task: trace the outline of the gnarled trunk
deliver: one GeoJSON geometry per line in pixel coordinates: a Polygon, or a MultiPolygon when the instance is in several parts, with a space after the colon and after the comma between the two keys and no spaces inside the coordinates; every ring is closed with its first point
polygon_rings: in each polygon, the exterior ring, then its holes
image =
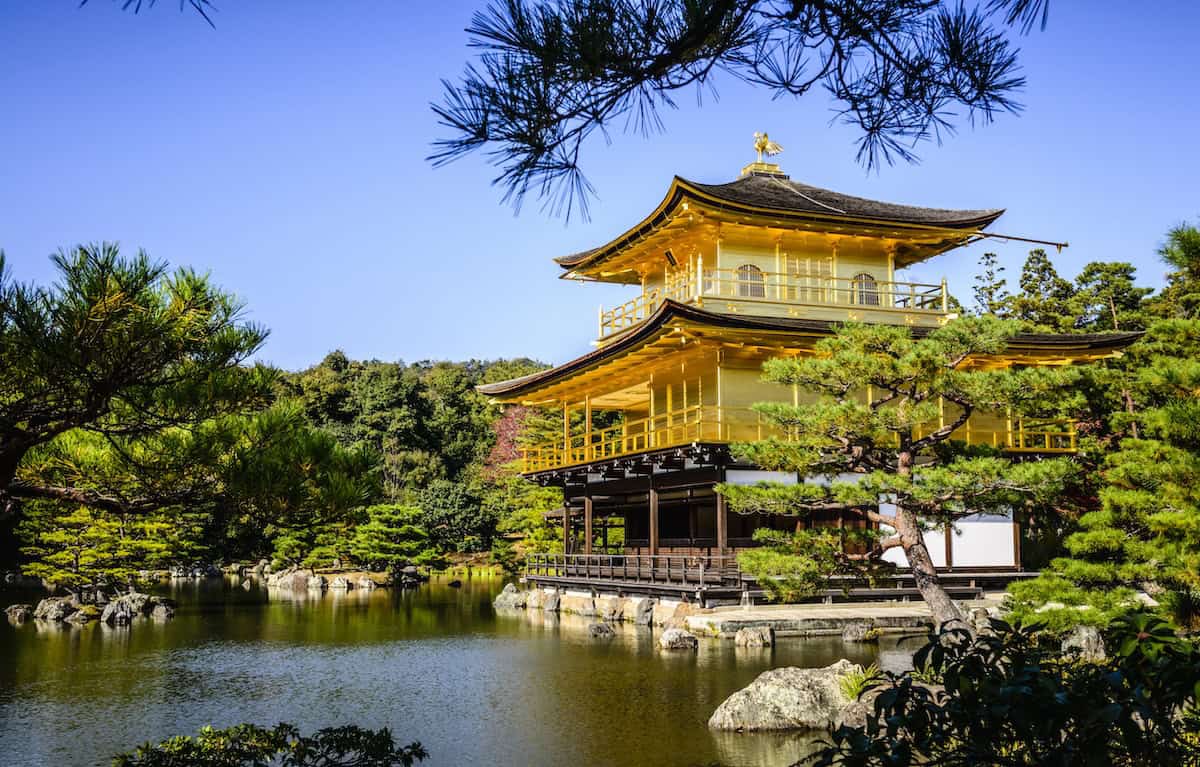
{"type": "Polygon", "coordinates": [[[940,629],[945,626],[961,628],[967,625],[961,610],[941,585],[937,572],[923,538],[923,534],[915,514],[903,509],[896,509],[897,531],[901,540],[901,544],[914,578],[916,587],[932,613],[936,628],[940,629]]]}

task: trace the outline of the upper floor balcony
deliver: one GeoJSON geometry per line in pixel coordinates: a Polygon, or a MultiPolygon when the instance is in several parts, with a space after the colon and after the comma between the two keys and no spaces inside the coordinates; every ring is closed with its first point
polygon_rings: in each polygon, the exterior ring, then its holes
{"type": "MultiPolygon", "coordinates": [[[[522,472],[532,473],[582,465],[657,450],[699,443],[722,444],[760,440],[772,436],[787,439],[787,434],[752,409],[711,405],[695,405],[645,417],[625,420],[615,425],[582,433],[568,433],[561,438],[522,450],[522,472]]],[[[1060,419],[1035,419],[976,414],[954,432],[951,438],[972,445],[985,445],[1009,453],[1070,453],[1077,451],[1077,435],[1074,423],[1060,419]]],[[[941,428],[944,424],[935,422],[916,429],[917,438],[941,428]]]]}
{"type": "Polygon", "coordinates": [[[948,291],[944,280],[939,284],[879,280],[866,272],[847,277],[764,271],[750,263],[736,268],[705,268],[699,260],[695,267],[666,273],[660,284],[646,286],[642,294],[618,306],[600,311],[598,337],[601,342],[644,321],[667,299],[716,311],[751,315],[902,324],[939,325],[951,316],[948,291]]]}

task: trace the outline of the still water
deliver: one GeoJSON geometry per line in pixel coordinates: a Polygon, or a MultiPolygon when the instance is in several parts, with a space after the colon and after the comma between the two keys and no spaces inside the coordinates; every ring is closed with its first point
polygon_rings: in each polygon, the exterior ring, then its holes
{"type": "MultiPolygon", "coordinates": [[[[304,731],[347,723],[391,728],[401,742],[419,740],[431,753],[430,765],[786,765],[808,752],[810,737],[710,733],[705,721],[723,699],[774,665],[824,666],[843,656],[866,664],[875,659],[879,647],[842,644],[839,639],[782,639],[773,650],[735,649],[730,641],[702,640],[699,653],[660,653],[648,628],[621,627],[615,641],[590,640],[584,620],[530,613],[496,614],[490,603],[504,582],[497,578],[476,578],[455,589],[437,581],[410,592],[383,590],[287,599],[257,587],[247,591],[226,580],[183,584],[166,592],[180,603],[176,618],[164,625],[143,621],[122,630],[94,624],[78,629],[54,629],[30,623],[15,629],[0,619],[0,761],[7,765],[106,765],[114,753],[143,742],[195,731],[206,724],[295,722],[304,731]]],[[[1,593],[4,605],[38,595],[1,593]]]]}

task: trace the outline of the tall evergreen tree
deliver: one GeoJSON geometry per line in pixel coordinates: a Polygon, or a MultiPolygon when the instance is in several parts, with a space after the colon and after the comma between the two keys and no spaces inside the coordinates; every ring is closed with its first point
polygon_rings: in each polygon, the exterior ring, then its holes
{"type": "Polygon", "coordinates": [[[1011,298],[1006,289],[1007,281],[1001,276],[1005,268],[1000,265],[997,254],[988,252],[981,257],[979,266],[980,272],[975,279],[975,285],[973,290],[977,314],[1004,317],[1011,298]]]}
{"type": "MultiPolygon", "coordinates": [[[[850,325],[818,343],[813,356],[770,360],[764,367],[765,380],[797,386],[817,397],[807,404],[762,403],[755,409],[789,435],[738,447],[739,455],[766,469],[780,470],[825,480],[794,485],[720,486],[720,490],[735,511],[800,514],[840,511],[864,520],[882,529],[869,556],[877,558],[889,549],[902,549],[921,593],[938,623],[962,620],[961,611],[941,586],[922,532],[929,526],[951,524],[973,513],[1008,510],[1025,502],[1045,502],[1058,493],[1072,469],[1067,460],[1015,461],[1002,455],[954,444],[953,433],[976,411],[1042,415],[1052,399],[1060,399],[1070,375],[1066,370],[1041,368],[990,370],[973,365],[974,356],[1001,354],[1016,325],[991,318],[967,318],[952,322],[917,340],[903,327],[850,325]],[[884,500],[895,510],[884,511],[884,500]]],[[[777,562],[775,576],[808,566],[802,554],[777,562]]]]}
{"type": "Polygon", "coordinates": [[[1091,332],[1139,330],[1145,328],[1144,301],[1154,290],[1135,286],[1135,269],[1132,264],[1121,262],[1092,262],[1085,265],[1077,277],[1071,309],[1075,316],[1075,330],[1091,332]]]}
{"type": "Polygon", "coordinates": [[[1200,228],[1189,224],[1182,224],[1171,229],[1164,244],[1158,252],[1163,261],[1173,269],[1167,276],[1167,285],[1152,303],[1158,316],[1170,318],[1200,318],[1200,228]]]}
{"type": "Polygon", "coordinates": [[[1019,281],[1020,292],[1013,296],[1010,303],[1010,316],[1019,321],[1030,330],[1048,332],[1072,332],[1076,319],[1071,307],[1076,292],[1072,283],[1059,275],[1044,249],[1033,249],[1029,254],[1023,265],[1019,281]]]}

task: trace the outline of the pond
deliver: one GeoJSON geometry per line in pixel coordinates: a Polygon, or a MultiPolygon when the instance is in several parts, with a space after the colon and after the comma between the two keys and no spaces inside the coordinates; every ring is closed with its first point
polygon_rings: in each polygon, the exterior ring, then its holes
{"type": "MultiPolygon", "coordinates": [[[[843,645],[839,638],[783,639],[771,650],[735,649],[730,641],[702,640],[699,653],[663,654],[648,629],[622,626],[615,641],[590,640],[583,620],[532,613],[496,614],[490,603],[504,581],[479,575],[455,589],[438,580],[412,591],[382,590],[286,599],[256,586],[248,591],[230,581],[186,582],[165,591],[180,603],[176,619],[163,624],[144,621],[120,630],[101,625],[62,629],[29,624],[17,628],[0,621],[0,754],[5,765],[107,765],[115,752],[212,724],[293,722],[305,731],[347,723],[391,728],[401,742],[420,740],[431,753],[430,765],[785,765],[810,749],[811,737],[711,733],[705,722],[722,700],[773,665],[824,666],[842,657],[867,664],[894,645],[843,645]]],[[[35,601],[38,595],[7,592],[2,602],[35,601]]]]}

